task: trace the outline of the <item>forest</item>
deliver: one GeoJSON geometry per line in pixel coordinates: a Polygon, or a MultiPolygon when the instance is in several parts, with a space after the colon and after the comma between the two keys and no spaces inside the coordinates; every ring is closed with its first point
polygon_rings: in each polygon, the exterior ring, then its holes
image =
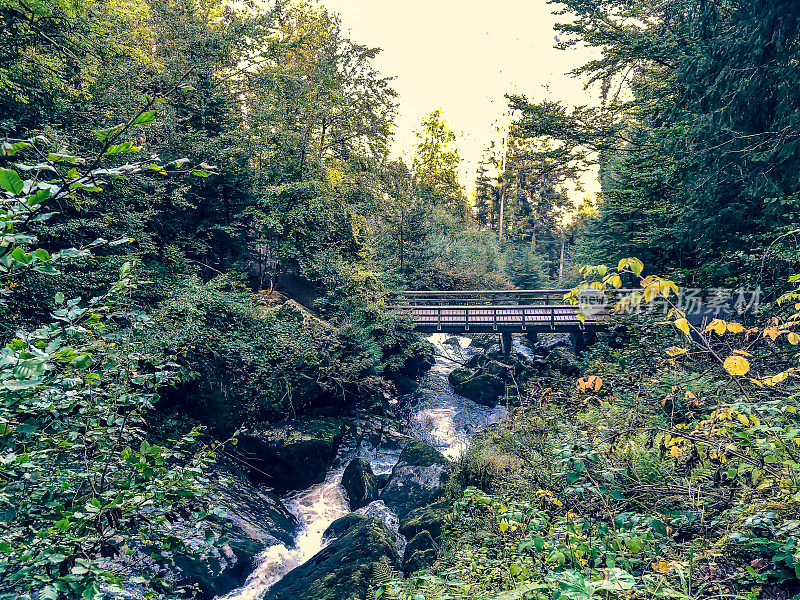
{"type": "Polygon", "coordinates": [[[463,182],[461,140],[435,96],[416,128],[413,152],[400,158],[394,149],[401,96],[375,64],[381,50],[354,40],[338,14],[307,0],[0,0],[0,598],[36,600],[142,598],[253,600],[380,600],[800,599],[800,36],[800,3],[790,0],[536,0],[557,15],[556,44],[562,50],[591,49],[593,58],[570,74],[596,93],[596,103],[584,105],[509,91],[504,100],[511,116],[504,138],[484,151],[474,182],[463,182]],[[402,306],[407,292],[483,291],[558,290],[582,325],[571,333],[515,333],[511,352],[489,333],[424,334],[402,306]],[[604,299],[610,313],[597,333],[584,333],[586,292],[604,299]],[[599,193],[583,193],[593,172],[599,176],[599,193]]]}

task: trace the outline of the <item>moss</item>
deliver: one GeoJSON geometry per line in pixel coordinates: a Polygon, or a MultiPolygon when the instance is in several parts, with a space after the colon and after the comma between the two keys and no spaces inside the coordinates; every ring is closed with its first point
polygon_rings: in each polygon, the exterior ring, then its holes
{"type": "Polygon", "coordinates": [[[361,457],[357,457],[348,464],[343,474],[341,484],[347,494],[350,504],[351,510],[356,510],[368,504],[377,498],[378,491],[378,487],[376,478],[372,471],[370,464],[361,457]]]}
{"type": "Polygon", "coordinates": [[[371,518],[358,513],[350,513],[333,521],[323,533],[323,538],[337,538],[344,534],[354,526],[365,520],[371,518]]]}
{"type": "Polygon", "coordinates": [[[434,448],[424,442],[417,440],[413,440],[406,445],[399,458],[398,464],[403,463],[414,466],[427,467],[434,465],[441,465],[446,466],[451,462],[434,448]]]}
{"type": "Polygon", "coordinates": [[[403,535],[408,539],[412,539],[423,531],[427,531],[436,540],[441,539],[443,528],[450,510],[449,502],[445,500],[444,500],[412,510],[401,520],[399,531],[403,535]]]}
{"type": "Polygon", "coordinates": [[[296,600],[302,598],[317,600],[361,600],[367,597],[373,583],[373,564],[388,559],[391,565],[397,565],[398,559],[396,548],[390,532],[382,522],[373,518],[358,519],[343,535],[319,552],[307,562],[291,571],[267,592],[264,600],[296,600]]]}
{"type": "Polygon", "coordinates": [[[472,377],[472,373],[467,369],[454,369],[448,376],[449,381],[453,387],[461,385],[467,381],[472,377]]]}
{"type": "Polygon", "coordinates": [[[406,557],[404,561],[403,567],[404,573],[409,574],[421,570],[433,564],[437,557],[436,544],[431,535],[428,531],[422,531],[413,538],[406,547],[406,557]]]}

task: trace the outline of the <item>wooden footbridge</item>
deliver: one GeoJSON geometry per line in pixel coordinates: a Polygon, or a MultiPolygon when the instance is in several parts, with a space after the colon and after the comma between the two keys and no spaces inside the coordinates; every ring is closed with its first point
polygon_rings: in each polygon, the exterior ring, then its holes
{"type": "Polygon", "coordinates": [[[577,305],[570,304],[564,299],[570,290],[562,289],[543,290],[490,290],[468,291],[405,291],[393,309],[410,315],[417,330],[430,333],[440,332],[459,333],[508,333],[583,332],[603,329],[608,325],[609,303],[601,293],[580,299],[584,317],[580,318],[581,311],[577,305]]]}

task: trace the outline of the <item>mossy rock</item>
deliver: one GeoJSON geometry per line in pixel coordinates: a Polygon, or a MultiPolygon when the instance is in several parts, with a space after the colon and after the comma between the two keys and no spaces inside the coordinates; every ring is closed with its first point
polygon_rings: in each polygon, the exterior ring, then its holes
{"type": "Polygon", "coordinates": [[[238,435],[237,453],[250,465],[248,476],[256,483],[265,483],[280,491],[304,489],[322,481],[328,468],[333,460],[344,432],[344,424],[342,420],[329,417],[298,418],[271,425],[261,425],[250,428],[238,435]]]}
{"type": "Polygon", "coordinates": [[[380,474],[376,475],[376,483],[378,490],[384,488],[390,479],[392,475],[389,473],[380,474]]]}
{"type": "Polygon", "coordinates": [[[255,566],[257,555],[267,547],[279,544],[290,546],[294,540],[297,522],[276,496],[253,485],[246,476],[232,463],[222,461],[209,468],[208,476],[216,503],[225,508],[225,515],[211,517],[206,525],[218,539],[223,536],[228,537],[228,543],[219,546],[209,543],[201,533],[187,522],[178,522],[172,533],[197,551],[177,553],[173,558],[172,572],[176,580],[182,585],[193,585],[200,591],[200,597],[211,598],[225,594],[243,584],[246,578],[255,566]]]}
{"type": "Polygon", "coordinates": [[[448,378],[450,384],[454,387],[460,386],[474,376],[473,372],[467,369],[455,369],[449,373],[448,378]]]}
{"type": "Polygon", "coordinates": [[[339,537],[305,563],[294,569],[268,590],[264,600],[365,600],[374,586],[373,564],[385,561],[397,568],[399,559],[394,541],[390,532],[380,520],[372,518],[363,518],[354,523],[339,537]]]}
{"type": "Polygon", "coordinates": [[[376,499],[378,494],[378,487],[376,478],[372,471],[371,465],[361,457],[357,457],[350,462],[345,469],[342,478],[341,484],[344,489],[349,500],[351,510],[356,510],[368,504],[376,499]]]}
{"type": "Polygon", "coordinates": [[[392,471],[391,479],[380,492],[380,497],[401,519],[415,508],[431,503],[440,497],[450,476],[451,464],[442,454],[424,442],[414,440],[405,447],[392,471]]]}
{"type": "Polygon", "coordinates": [[[451,465],[450,461],[437,450],[425,442],[418,440],[412,440],[405,446],[398,459],[398,465],[401,464],[425,467],[433,465],[451,465]]]}
{"type": "Polygon", "coordinates": [[[445,499],[435,503],[417,508],[411,511],[400,520],[399,532],[408,539],[412,539],[423,531],[428,531],[435,540],[441,540],[443,529],[450,510],[449,504],[445,499]]]}
{"type": "Polygon", "coordinates": [[[435,561],[437,557],[437,550],[435,541],[428,531],[422,531],[411,540],[406,547],[405,552],[405,558],[403,564],[403,570],[407,575],[423,569],[432,565],[435,561]]]}
{"type": "Polygon", "coordinates": [[[337,538],[344,534],[352,527],[370,518],[364,515],[357,513],[350,513],[333,521],[323,533],[323,539],[332,539],[337,538]]]}
{"type": "Polygon", "coordinates": [[[455,393],[471,400],[479,404],[491,407],[496,406],[501,396],[505,395],[505,384],[502,379],[494,375],[488,373],[484,373],[473,377],[459,384],[454,386],[455,393]]]}

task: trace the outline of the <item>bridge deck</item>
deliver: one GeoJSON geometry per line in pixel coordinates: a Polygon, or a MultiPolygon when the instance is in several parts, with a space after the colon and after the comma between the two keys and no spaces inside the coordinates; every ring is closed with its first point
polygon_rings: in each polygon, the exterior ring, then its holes
{"type": "Polygon", "coordinates": [[[600,329],[604,327],[607,311],[598,311],[581,321],[578,314],[578,308],[573,305],[552,305],[520,305],[431,305],[425,306],[417,305],[396,307],[396,310],[410,314],[418,330],[425,332],[528,332],[580,331],[600,329]]]}

